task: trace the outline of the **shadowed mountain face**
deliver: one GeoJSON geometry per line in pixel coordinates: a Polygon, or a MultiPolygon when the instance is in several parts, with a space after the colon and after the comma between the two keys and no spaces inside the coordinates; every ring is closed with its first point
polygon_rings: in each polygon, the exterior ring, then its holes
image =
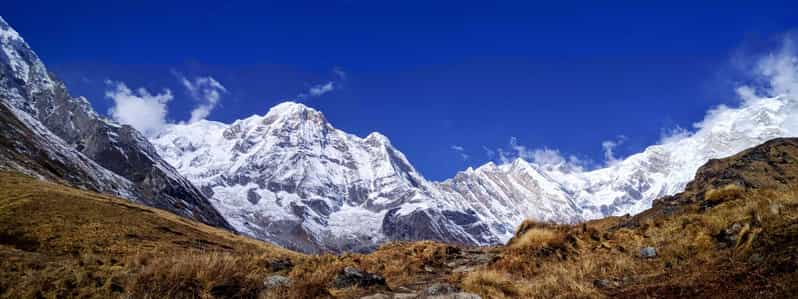
{"type": "Polygon", "coordinates": [[[163,160],[148,141],[132,127],[117,124],[102,117],[95,113],[86,99],[70,97],[63,83],[48,73],[44,65],[16,31],[0,18],[0,103],[4,106],[1,112],[8,122],[4,123],[2,137],[12,147],[4,149],[6,157],[26,157],[27,163],[10,160],[4,161],[4,165],[26,172],[60,180],[74,185],[117,195],[155,207],[162,208],[187,217],[216,226],[230,228],[226,221],[213,207],[204,195],[163,160]]]}

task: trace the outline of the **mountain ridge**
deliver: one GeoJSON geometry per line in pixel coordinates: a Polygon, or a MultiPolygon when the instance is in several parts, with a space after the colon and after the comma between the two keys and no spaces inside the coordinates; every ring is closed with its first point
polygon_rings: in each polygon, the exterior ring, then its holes
{"type": "MultiPolygon", "coordinates": [[[[346,251],[372,248],[378,244],[390,240],[431,240],[474,245],[495,245],[508,241],[515,227],[526,219],[564,223],[572,223],[614,215],[635,214],[650,207],[654,199],[682,191],[700,165],[712,158],[720,158],[775,137],[795,135],[783,116],[796,106],[793,99],[785,96],[758,99],[743,103],[737,108],[719,107],[708,113],[704,121],[697,124],[695,132],[678,135],[603,168],[585,170],[569,165],[564,159],[554,164],[541,164],[518,158],[509,163],[498,165],[492,162],[459,172],[452,178],[438,182],[426,180],[383,134],[374,132],[363,138],[335,129],[319,111],[296,102],[280,103],[262,116],[256,115],[228,124],[210,121],[214,130],[224,130],[217,139],[229,142],[224,155],[215,155],[203,147],[213,146],[199,141],[199,147],[191,141],[198,131],[190,128],[199,124],[172,125],[152,140],[163,157],[210,195],[216,187],[223,191],[212,202],[232,218],[252,213],[243,201],[233,207],[220,207],[237,195],[267,189],[251,187],[246,190],[230,192],[236,184],[229,180],[224,187],[197,178],[205,173],[261,181],[266,185],[275,181],[290,188],[284,191],[297,195],[298,209],[317,212],[312,224],[302,221],[289,225],[300,230],[309,248],[291,247],[300,251],[317,246],[318,250],[346,251]],[[211,170],[186,166],[197,158],[190,153],[202,152],[208,160],[223,161],[234,159],[226,154],[238,150],[249,151],[249,147],[260,147],[260,152],[250,152],[248,157],[274,157],[274,153],[286,153],[287,149],[301,153],[288,160],[261,161],[261,169],[277,169],[263,177],[252,169],[242,172],[236,167],[223,166],[211,170]],[[399,181],[405,196],[381,191],[373,184],[378,178],[364,170],[365,160],[381,162],[380,166],[399,181]],[[370,144],[383,144],[397,159],[374,158],[373,153],[363,152],[368,158],[359,162],[342,158],[346,150],[370,144]],[[323,205],[310,199],[305,192],[312,189],[317,191],[328,187],[317,185],[303,187],[302,180],[325,177],[326,182],[338,181],[338,187],[324,190],[327,201],[323,205]],[[369,181],[362,190],[371,190],[366,201],[347,201],[353,193],[345,187],[369,181]],[[358,217],[364,224],[335,221],[349,216],[358,217]],[[282,144],[265,142],[262,134],[285,140],[282,144]],[[285,117],[295,120],[291,125],[279,124],[274,128],[275,121],[285,117]],[[323,152],[337,143],[345,149],[332,154],[323,152]],[[324,236],[351,236],[344,241],[334,238],[326,241],[324,236]],[[294,181],[281,181],[280,175],[294,176],[294,181]],[[193,151],[174,151],[185,144],[193,151]],[[320,166],[302,168],[291,163],[320,166]],[[348,169],[358,169],[347,176],[343,174],[348,169]],[[342,228],[345,223],[356,228],[342,228]],[[237,135],[228,132],[249,132],[237,135]],[[292,171],[303,169],[301,174],[292,171]]],[[[256,232],[248,231],[251,236],[288,246],[256,232]]],[[[289,210],[286,215],[305,213],[289,210]]]]}
{"type": "MultiPolygon", "coordinates": [[[[0,21],[0,101],[8,108],[7,117],[15,117],[31,130],[26,133],[34,136],[36,146],[25,150],[37,150],[46,149],[49,153],[58,155],[57,159],[65,166],[81,166],[80,172],[84,178],[103,183],[93,184],[94,190],[109,193],[172,212],[213,225],[230,229],[230,225],[212,206],[200,191],[161,158],[145,137],[129,125],[120,125],[97,114],[85,97],[71,97],[64,84],[48,72],[44,64],[19,34],[1,18],[0,21]]],[[[26,169],[30,173],[36,173],[42,169],[26,169]]],[[[67,179],[69,183],[82,184],[74,180],[67,179]]],[[[45,158],[53,162],[53,154],[45,158]]],[[[69,171],[63,171],[61,175],[69,175],[69,171]]],[[[4,132],[13,135],[17,132],[4,132]]],[[[50,171],[48,177],[55,173],[50,171]]]]}

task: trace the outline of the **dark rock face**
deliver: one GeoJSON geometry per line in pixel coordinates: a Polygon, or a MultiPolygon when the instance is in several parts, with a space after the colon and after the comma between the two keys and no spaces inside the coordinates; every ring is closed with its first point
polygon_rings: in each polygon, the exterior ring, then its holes
{"type": "MultiPolygon", "coordinates": [[[[490,236],[489,231],[484,223],[472,221],[472,216],[466,213],[450,212],[439,213],[433,210],[418,210],[406,215],[402,215],[398,214],[399,208],[395,208],[387,212],[383,222],[383,233],[391,239],[396,240],[431,240],[442,241],[458,244],[471,244],[473,241],[451,231],[452,223],[456,223],[459,227],[463,228],[470,233],[474,237],[479,238],[483,236],[490,236]]],[[[487,243],[494,240],[485,238],[478,241],[487,243]]]]}
{"type": "Polygon", "coordinates": [[[123,195],[117,192],[133,187],[128,181],[104,169],[88,158],[70,149],[53,135],[45,130],[41,131],[30,128],[14,114],[7,105],[0,100],[0,169],[19,171],[30,175],[39,176],[49,180],[89,190],[117,195],[123,195]]]}
{"type": "MultiPolygon", "coordinates": [[[[128,190],[118,190],[112,193],[218,227],[232,228],[202,193],[161,158],[151,144],[138,132],[130,126],[116,124],[96,114],[86,99],[71,97],[62,83],[48,73],[36,54],[11,27],[0,18],[0,31],[4,32],[0,38],[0,44],[7,50],[0,52],[0,100],[10,108],[3,112],[6,117],[20,117],[21,112],[31,117],[23,121],[24,126],[42,126],[36,129],[49,131],[56,140],[40,143],[35,146],[64,146],[58,151],[72,151],[71,156],[88,159],[131,183],[128,190]],[[12,116],[8,115],[12,109],[19,112],[12,116]]],[[[65,158],[62,172],[52,172],[56,176],[60,176],[74,185],[98,185],[93,183],[83,183],[78,179],[65,177],[78,171],[69,166],[74,163],[65,161],[73,158],[65,158]]],[[[94,191],[108,192],[107,187],[93,186],[94,191]]],[[[38,135],[47,135],[47,132],[38,132],[38,135]]],[[[15,132],[4,132],[10,136],[15,132]]]]}
{"type": "Polygon", "coordinates": [[[335,279],[334,284],[336,288],[345,288],[354,286],[361,287],[382,286],[386,285],[385,279],[378,275],[370,273],[351,267],[346,267],[335,279]]]}

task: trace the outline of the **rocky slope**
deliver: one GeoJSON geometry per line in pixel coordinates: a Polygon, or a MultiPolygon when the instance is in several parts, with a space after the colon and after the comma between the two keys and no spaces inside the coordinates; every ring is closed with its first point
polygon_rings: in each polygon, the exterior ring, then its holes
{"type": "Polygon", "coordinates": [[[132,127],[116,124],[94,113],[87,99],[70,97],[63,83],[48,73],[43,63],[19,34],[0,18],[0,95],[3,117],[9,121],[4,124],[2,135],[10,147],[5,149],[5,166],[46,177],[62,179],[75,185],[121,196],[213,225],[230,228],[228,224],[201,192],[163,160],[148,141],[132,127]],[[20,163],[11,156],[27,156],[28,162],[20,163]],[[28,167],[39,162],[41,167],[28,167]],[[57,170],[50,167],[58,163],[57,170]]]}

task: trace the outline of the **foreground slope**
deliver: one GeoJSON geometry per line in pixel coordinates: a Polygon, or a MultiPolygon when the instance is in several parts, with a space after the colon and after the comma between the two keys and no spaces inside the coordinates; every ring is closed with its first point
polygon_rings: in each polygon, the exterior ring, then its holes
{"type": "MultiPolygon", "coordinates": [[[[17,128],[4,127],[0,134],[32,139],[10,139],[27,145],[5,148],[24,155],[30,153],[48,153],[40,157],[49,161],[58,160],[64,169],[56,179],[68,182],[74,185],[127,198],[137,202],[164,209],[214,226],[230,228],[229,224],[213,207],[202,193],[161,158],[146,138],[132,127],[115,123],[98,115],[85,98],[70,96],[64,84],[49,73],[44,64],[20,35],[0,17],[0,101],[2,117],[12,123],[17,128]],[[81,178],[69,177],[73,173],[81,178]]],[[[15,163],[12,159],[0,163],[19,170],[52,178],[57,172],[38,173],[42,168],[25,168],[25,164],[15,163]]]]}
{"type": "MultiPolygon", "coordinates": [[[[118,297],[128,292],[143,292],[149,287],[145,281],[138,281],[142,285],[135,286],[136,273],[155,270],[147,267],[158,267],[157,262],[170,257],[193,256],[199,261],[214,253],[220,261],[232,261],[231,256],[246,256],[254,262],[277,258],[292,258],[298,254],[257,241],[235,235],[230,232],[192,221],[164,211],[132,203],[125,200],[45,182],[11,172],[0,172],[0,275],[0,293],[4,298],[65,297],[118,297]]],[[[246,280],[231,273],[217,273],[220,283],[246,280]]],[[[230,267],[240,266],[234,263],[230,267]]]]}
{"type": "Polygon", "coordinates": [[[507,246],[470,248],[428,242],[390,243],[369,254],[357,254],[313,256],[298,254],[174,216],[169,213],[137,205],[122,200],[44,182],[13,173],[0,173],[0,295],[7,298],[74,296],[100,297],[207,298],[358,298],[362,296],[416,298],[443,295],[447,298],[588,298],[614,297],[631,298],[736,298],[740,297],[785,298],[798,296],[798,143],[798,139],[776,139],[727,158],[711,161],[702,166],[684,192],[657,200],[653,207],[634,217],[611,217],[575,225],[556,225],[525,221],[507,246]],[[366,276],[352,276],[353,268],[383,276],[384,280],[366,276]]]}

